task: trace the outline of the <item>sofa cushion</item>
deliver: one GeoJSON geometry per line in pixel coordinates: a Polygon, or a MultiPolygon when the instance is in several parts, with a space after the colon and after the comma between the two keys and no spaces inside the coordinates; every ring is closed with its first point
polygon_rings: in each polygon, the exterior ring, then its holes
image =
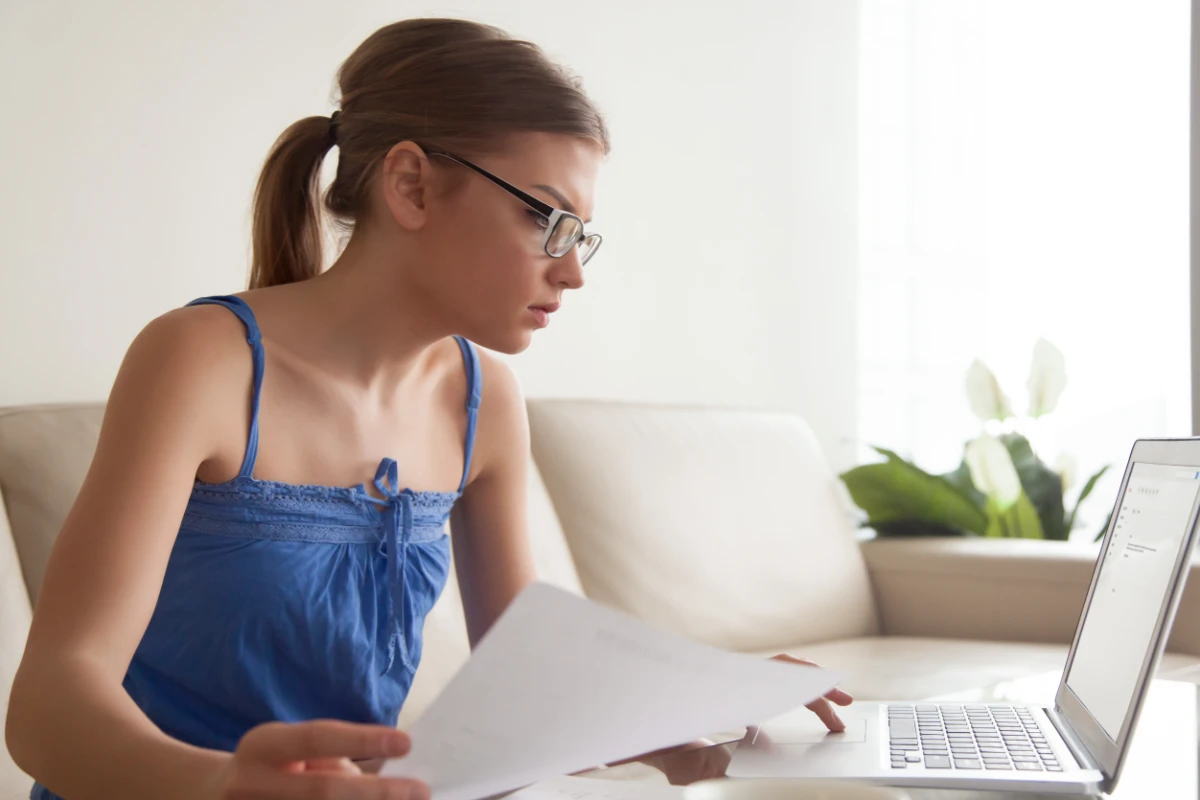
{"type": "MultiPolygon", "coordinates": [[[[842,686],[857,699],[915,701],[992,685],[1041,673],[1056,671],[1061,673],[1069,649],[1066,645],[942,639],[895,636],[891,637],[865,637],[796,646],[783,651],[813,660],[822,666],[847,675],[842,686]]],[[[1158,672],[1159,677],[1191,680],[1200,660],[1190,655],[1169,653],[1164,656],[1158,672]]],[[[765,657],[776,653],[770,650],[759,653],[765,657]]]]}
{"type": "Polygon", "coordinates": [[[67,405],[0,409],[0,488],[7,506],[12,530],[30,597],[36,602],[49,553],[87,472],[97,443],[103,412],[103,404],[73,404],[67,405]]]}
{"type": "Polygon", "coordinates": [[[587,401],[531,401],[529,405],[534,455],[549,490],[588,596],[665,628],[720,647],[743,651],[872,634],[877,626],[868,575],[834,475],[825,462],[811,429],[799,418],[787,415],[587,401]]]}
{"type": "MultiPolygon", "coordinates": [[[[18,556],[8,526],[6,511],[2,496],[0,496],[0,721],[6,718],[12,682],[23,653],[31,618],[31,606],[26,589],[18,556]]],[[[20,771],[12,761],[6,748],[0,748],[0,800],[14,800],[18,796],[27,797],[31,780],[20,771]],[[12,798],[5,792],[12,792],[12,798]]]]}

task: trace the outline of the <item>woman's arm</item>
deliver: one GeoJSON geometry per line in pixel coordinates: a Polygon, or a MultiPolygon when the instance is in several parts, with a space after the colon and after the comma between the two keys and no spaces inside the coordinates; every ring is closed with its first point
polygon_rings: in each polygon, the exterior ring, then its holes
{"type": "Polygon", "coordinates": [[[472,470],[467,487],[452,513],[451,522],[454,556],[470,644],[473,648],[514,598],[536,577],[527,528],[527,475],[530,446],[529,428],[524,399],[516,379],[505,363],[480,352],[483,391],[472,470]]]}
{"type": "Polygon", "coordinates": [[[219,350],[236,339],[212,336],[212,315],[185,309],[153,321],[131,345],[112,390],[93,462],[51,553],[24,655],[14,682],[6,726],[6,742],[18,766],[52,789],[75,800],[96,797],[202,797],[228,755],[196,748],[168,738],[139,710],[122,687],[124,674],[155,607],[166,566],[198,466],[210,457],[223,409],[221,363],[230,363],[219,350]]]}

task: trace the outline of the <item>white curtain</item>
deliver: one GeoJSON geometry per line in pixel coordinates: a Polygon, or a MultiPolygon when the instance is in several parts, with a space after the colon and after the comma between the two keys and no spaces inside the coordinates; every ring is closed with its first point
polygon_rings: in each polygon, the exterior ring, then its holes
{"type": "Polygon", "coordinates": [[[860,365],[859,458],[875,461],[868,443],[896,449],[932,472],[956,467],[965,442],[981,429],[965,402],[963,374],[975,357],[990,365],[1019,412],[1027,406],[1025,383],[1035,340],[1044,336],[1064,351],[1069,382],[1058,408],[1032,429],[1034,446],[1048,463],[1064,453],[1074,458],[1084,477],[1106,462],[1115,469],[1083,508],[1081,538],[1090,538],[1111,506],[1118,479],[1134,438],[1190,433],[1188,266],[1189,2],[1183,0],[862,0],[860,365]]]}

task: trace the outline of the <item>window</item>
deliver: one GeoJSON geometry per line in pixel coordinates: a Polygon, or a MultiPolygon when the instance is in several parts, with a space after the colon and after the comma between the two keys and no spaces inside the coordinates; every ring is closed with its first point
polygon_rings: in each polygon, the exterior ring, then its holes
{"type": "Polygon", "coordinates": [[[1028,432],[1036,449],[1049,464],[1062,452],[1074,457],[1081,477],[1110,462],[1115,466],[1082,510],[1080,538],[1091,538],[1107,513],[1134,438],[1190,433],[1188,266],[1189,4],[1186,0],[1121,3],[1080,0],[863,0],[861,62],[861,248],[859,316],[859,460],[875,460],[868,443],[894,448],[934,473],[957,467],[964,443],[981,428],[964,399],[964,374],[977,357],[993,369],[1018,413],[1026,408],[1025,383],[1035,341],[1044,336],[1059,347],[1067,358],[1068,386],[1057,409],[1028,432]]]}

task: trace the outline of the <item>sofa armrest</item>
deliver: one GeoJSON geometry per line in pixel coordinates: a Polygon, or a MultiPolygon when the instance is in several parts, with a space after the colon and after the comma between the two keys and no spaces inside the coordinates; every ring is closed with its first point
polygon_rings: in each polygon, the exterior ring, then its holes
{"type": "Polygon", "coordinates": [[[864,542],[861,547],[870,573],[882,632],[886,635],[1055,643],[1071,642],[1092,575],[1098,546],[1092,544],[1030,540],[932,537],[928,538],[880,539],[864,542]]]}
{"type": "MultiPolygon", "coordinates": [[[[903,539],[878,539],[862,543],[862,551],[870,573],[882,632],[887,635],[1069,644],[1073,638],[1094,569],[1099,547],[1096,543],[1031,540],[932,537],[903,539]]],[[[1168,651],[1200,656],[1200,562],[1194,561],[1168,645],[1168,651]]]]}

